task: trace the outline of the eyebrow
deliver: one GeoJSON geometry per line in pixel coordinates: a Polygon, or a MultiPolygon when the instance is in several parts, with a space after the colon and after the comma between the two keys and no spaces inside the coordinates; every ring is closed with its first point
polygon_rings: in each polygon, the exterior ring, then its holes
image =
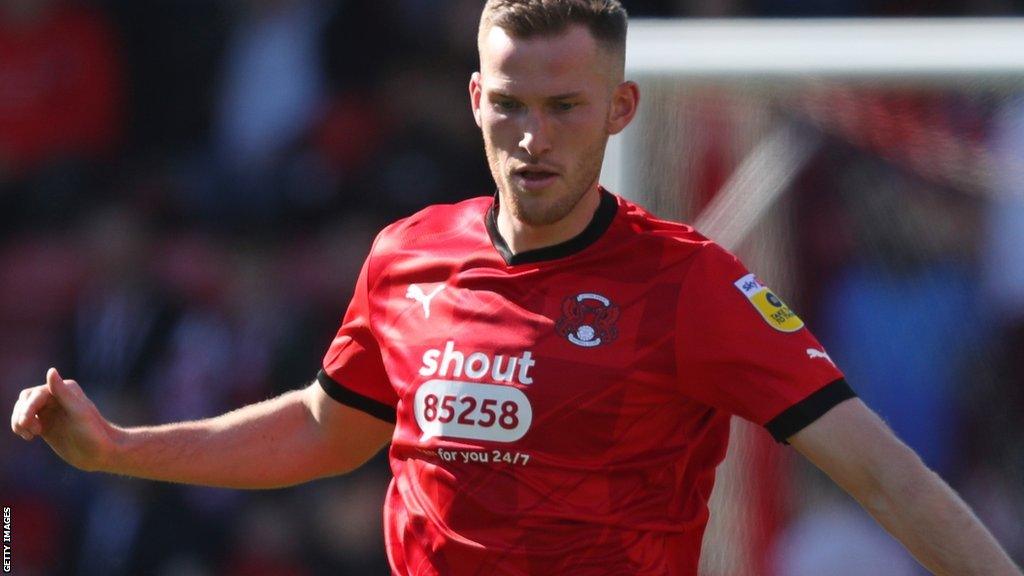
{"type": "MultiPolygon", "coordinates": [[[[577,98],[583,95],[583,92],[579,91],[571,92],[547,97],[546,100],[565,100],[577,98]]],[[[511,99],[519,99],[518,97],[498,90],[490,90],[489,92],[492,97],[494,96],[511,99]]]]}

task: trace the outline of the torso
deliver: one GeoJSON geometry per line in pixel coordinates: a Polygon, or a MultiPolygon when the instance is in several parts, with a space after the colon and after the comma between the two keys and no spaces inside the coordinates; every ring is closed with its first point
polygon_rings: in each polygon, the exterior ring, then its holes
{"type": "Polygon", "coordinates": [[[609,229],[592,244],[558,258],[509,265],[494,247],[477,200],[440,210],[392,245],[377,247],[379,262],[371,261],[371,320],[390,380],[397,396],[397,427],[390,454],[395,480],[388,497],[389,538],[400,573],[448,573],[696,574],[696,555],[707,514],[705,502],[727,438],[728,416],[679,394],[680,371],[676,361],[677,304],[687,262],[704,240],[678,224],[667,237],[635,230],[647,217],[623,203],[609,229]]]}

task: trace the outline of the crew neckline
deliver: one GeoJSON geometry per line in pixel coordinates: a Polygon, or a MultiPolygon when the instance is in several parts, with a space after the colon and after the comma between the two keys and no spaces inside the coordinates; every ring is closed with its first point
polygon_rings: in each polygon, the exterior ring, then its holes
{"type": "Polygon", "coordinates": [[[604,188],[600,188],[600,203],[588,225],[576,236],[560,243],[514,254],[510,249],[498,230],[497,215],[499,196],[495,193],[493,201],[486,214],[485,223],[492,244],[508,266],[544,262],[564,258],[580,252],[596,242],[610,226],[616,215],[618,207],[615,197],[604,188]]]}

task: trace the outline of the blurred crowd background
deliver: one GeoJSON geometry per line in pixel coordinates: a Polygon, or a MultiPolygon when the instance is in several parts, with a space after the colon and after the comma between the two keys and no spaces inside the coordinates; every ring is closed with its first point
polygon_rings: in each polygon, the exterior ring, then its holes
{"type": "MultiPolygon", "coordinates": [[[[177,0],[125,1],[0,0],[0,406],[11,407],[19,389],[40,383],[49,365],[80,381],[107,417],[124,426],[208,417],[304,385],[312,379],[347,304],[354,279],[378,228],[433,202],[449,202],[494,191],[469,109],[465,85],[476,66],[475,33],[481,0],[177,0]]],[[[867,402],[968,498],[1018,560],[1024,558],[1024,249],[1023,172],[998,171],[981,193],[863,153],[865,145],[834,136],[795,190],[804,281],[793,301],[867,402]]],[[[383,455],[352,475],[279,491],[245,492],[168,485],[79,472],[61,463],[41,442],[26,444],[9,434],[0,441],[0,501],[14,510],[18,575],[252,575],[385,574],[380,505],[390,476],[383,455]]],[[[887,557],[886,571],[864,568],[849,574],[918,574],[844,499],[829,492],[811,472],[796,472],[794,485],[806,496],[788,507],[765,564],[780,575],[840,574],[814,568],[827,558],[887,557]]],[[[1024,10],[1020,0],[929,1],[625,0],[634,17],[1005,16],[1024,10]]],[[[1024,99],[961,100],[938,96],[953,133],[1013,165],[1024,155],[1024,99]]],[[[721,180],[710,156],[706,188],[721,180]]]]}

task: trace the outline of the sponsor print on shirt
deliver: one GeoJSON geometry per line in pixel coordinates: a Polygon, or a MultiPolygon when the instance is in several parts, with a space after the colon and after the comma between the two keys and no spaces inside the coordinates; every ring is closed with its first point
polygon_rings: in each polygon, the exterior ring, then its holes
{"type": "Polygon", "coordinates": [[[771,327],[783,332],[795,332],[804,327],[803,321],[767,287],[760,283],[753,273],[744,276],[734,282],[735,286],[749,301],[771,327]]]}
{"type": "Polygon", "coordinates": [[[532,407],[525,393],[511,384],[529,385],[534,383],[529,371],[536,364],[529,350],[517,356],[495,355],[480,351],[464,352],[456,347],[455,341],[449,339],[443,349],[429,349],[423,354],[421,367],[418,372],[423,377],[436,377],[421,384],[415,393],[414,404],[416,421],[422,432],[421,441],[436,437],[482,440],[506,443],[515,442],[524,436],[532,424],[532,407]]]}

